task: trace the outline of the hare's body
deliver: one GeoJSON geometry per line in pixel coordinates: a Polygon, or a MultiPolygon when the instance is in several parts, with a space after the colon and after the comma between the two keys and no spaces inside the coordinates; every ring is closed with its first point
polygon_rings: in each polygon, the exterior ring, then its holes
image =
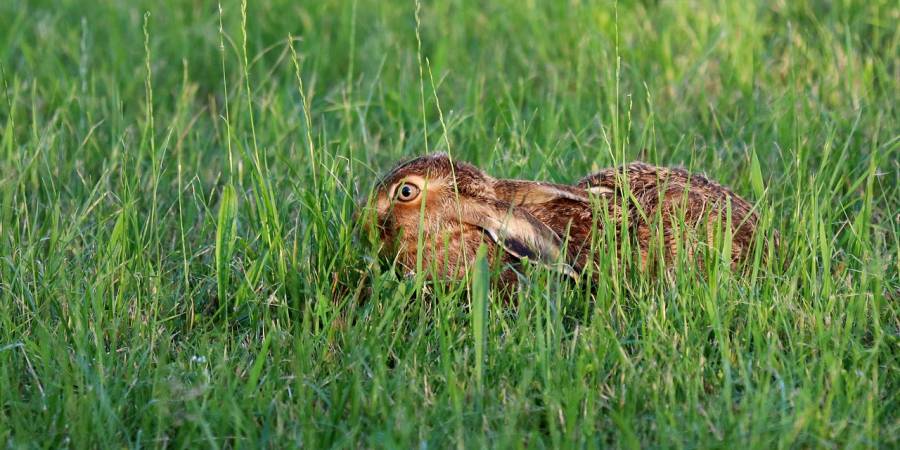
{"type": "Polygon", "coordinates": [[[717,225],[725,229],[730,215],[732,263],[736,264],[747,255],[753,241],[758,219],[751,204],[735,194],[729,189],[698,174],[691,174],[682,169],[658,167],[639,162],[635,162],[618,168],[606,169],[585,177],[577,183],[578,187],[612,194],[628,213],[629,228],[635,236],[645,267],[649,257],[661,245],[662,257],[668,265],[676,258],[680,250],[686,252],[687,260],[700,261],[695,254],[699,245],[714,245],[717,225]]]}
{"type": "Polygon", "coordinates": [[[412,160],[396,167],[379,182],[374,199],[374,219],[386,252],[408,273],[420,268],[443,278],[461,278],[474,261],[478,245],[488,244],[490,262],[506,267],[501,278],[508,283],[516,280],[515,268],[526,258],[575,276],[607,249],[590,247],[595,234],[610,226],[616,241],[614,251],[620,247],[622,232],[626,230],[641,254],[644,269],[661,247],[663,263],[670,264],[683,248],[689,259],[694,258],[698,244],[713,242],[717,223],[727,223],[725,212],[731,211],[732,260],[736,263],[745,256],[753,240],[757,219],[750,204],[727,189],[698,175],[691,175],[682,170],[661,168],[641,163],[600,171],[583,179],[574,186],[528,181],[495,179],[469,164],[453,161],[445,154],[434,154],[412,160]]]}

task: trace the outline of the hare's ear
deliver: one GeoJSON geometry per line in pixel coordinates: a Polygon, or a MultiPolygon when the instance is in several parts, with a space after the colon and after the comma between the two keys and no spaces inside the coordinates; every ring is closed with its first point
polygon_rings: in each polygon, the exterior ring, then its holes
{"type": "Polygon", "coordinates": [[[580,187],[576,187],[546,183],[516,180],[499,180],[495,185],[495,191],[499,198],[504,201],[516,206],[538,205],[561,199],[565,199],[588,203],[590,202],[588,191],[580,187]]]}
{"type": "Polygon", "coordinates": [[[526,211],[512,206],[505,202],[480,203],[461,208],[463,221],[484,230],[497,245],[501,246],[506,252],[518,259],[527,258],[541,263],[575,278],[576,273],[565,261],[561,261],[562,249],[562,242],[558,235],[545,224],[526,211]]]}

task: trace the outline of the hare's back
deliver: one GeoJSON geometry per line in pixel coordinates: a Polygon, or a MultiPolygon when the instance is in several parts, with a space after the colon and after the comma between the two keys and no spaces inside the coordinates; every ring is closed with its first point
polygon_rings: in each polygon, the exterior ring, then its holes
{"type": "Polygon", "coordinates": [[[576,186],[584,189],[603,188],[619,193],[624,190],[626,181],[629,192],[636,192],[644,191],[648,189],[657,189],[670,186],[677,187],[689,187],[699,189],[720,190],[727,191],[727,189],[703,176],[698,174],[692,174],[682,168],[673,168],[661,167],[641,162],[633,162],[622,166],[600,170],[583,178],[577,182],[576,186]]]}
{"type": "Polygon", "coordinates": [[[670,228],[676,219],[695,224],[701,221],[709,221],[708,226],[717,219],[724,220],[723,213],[729,210],[735,234],[733,238],[745,247],[752,238],[758,219],[752,204],[742,198],[726,187],[699,174],[692,173],[680,168],[659,167],[641,162],[635,162],[620,167],[604,169],[581,179],[576,185],[581,188],[614,195],[620,199],[636,200],[641,208],[633,208],[632,223],[649,227],[653,217],[661,212],[664,228],[670,228]]]}

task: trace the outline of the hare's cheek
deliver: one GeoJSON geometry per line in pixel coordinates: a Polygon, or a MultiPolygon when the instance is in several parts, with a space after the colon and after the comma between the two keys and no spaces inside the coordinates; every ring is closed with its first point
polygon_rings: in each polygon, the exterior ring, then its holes
{"type": "MultiPolygon", "coordinates": [[[[397,225],[401,235],[406,240],[411,240],[416,241],[418,238],[419,229],[421,224],[418,216],[413,214],[408,214],[398,217],[397,225]]],[[[430,233],[426,223],[425,234],[426,239],[430,233]]]]}

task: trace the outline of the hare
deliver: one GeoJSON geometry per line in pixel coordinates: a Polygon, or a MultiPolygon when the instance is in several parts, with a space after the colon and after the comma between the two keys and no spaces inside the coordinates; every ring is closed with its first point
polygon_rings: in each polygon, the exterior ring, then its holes
{"type": "Polygon", "coordinates": [[[748,249],[757,221],[750,205],[725,188],[696,175],[692,176],[681,170],[660,168],[640,163],[598,172],[583,179],[574,186],[532,181],[496,179],[470,164],[453,160],[446,154],[436,153],[409,160],[392,169],[376,185],[369,222],[383,242],[382,251],[393,258],[408,274],[420,267],[442,278],[462,278],[474,261],[478,246],[484,243],[489,247],[489,261],[503,265],[501,281],[514,284],[518,278],[517,270],[526,258],[576,278],[596,257],[591,254],[592,234],[610,226],[618,234],[624,219],[636,240],[645,268],[652,245],[654,227],[661,230],[665,260],[670,260],[677,250],[676,219],[683,217],[688,228],[696,228],[705,219],[710,234],[715,221],[708,218],[722,211],[730,201],[734,231],[734,260],[742,258],[748,249]]]}

